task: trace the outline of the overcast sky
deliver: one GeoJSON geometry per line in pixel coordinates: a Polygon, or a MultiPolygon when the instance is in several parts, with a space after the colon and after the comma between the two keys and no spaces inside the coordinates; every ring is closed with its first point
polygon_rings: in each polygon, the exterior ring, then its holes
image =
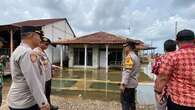
{"type": "Polygon", "coordinates": [[[178,30],[186,28],[190,29],[195,30],[195,0],[1,0],[0,7],[0,24],[6,24],[26,20],[30,19],[51,18],[67,18],[71,25],[77,36],[79,36],[99,31],[111,32],[111,33],[123,35],[133,38],[139,39],[151,44],[152,41],[153,46],[159,47],[158,50],[162,52],[162,48],[163,42],[167,39],[175,39],[175,22],[178,21],[178,30]]]}

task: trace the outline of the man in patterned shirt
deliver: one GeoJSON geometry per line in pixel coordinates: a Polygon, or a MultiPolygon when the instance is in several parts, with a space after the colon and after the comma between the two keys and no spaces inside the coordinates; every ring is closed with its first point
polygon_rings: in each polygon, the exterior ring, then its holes
{"type": "Polygon", "coordinates": [[[195,50],[194,39],[195,39],[193,31],[185,29],[177,33],[176,40],[178,44],[179,50],[172,52],[169,53],[164,56],[162,63],[159,69],[159,74],[157,79],[155,83],[155,91],[157,94],[161,94],[166,84],[168,88],[167,92],[169,96],[167,104],[168,108],[168,110],[195,110],[195,60],[195,50]]]}

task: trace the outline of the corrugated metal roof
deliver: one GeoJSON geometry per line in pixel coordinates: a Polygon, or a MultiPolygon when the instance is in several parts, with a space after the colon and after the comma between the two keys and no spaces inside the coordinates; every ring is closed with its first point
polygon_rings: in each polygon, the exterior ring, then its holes
{"type": "Polygon", "coordinates": [[[74,35],[75,38],[76,36],[74,32],[66,18],[56,18],[54,19],[42,19],[34,20],[30,20],[19,22],[14,23],[6,25],[0,25],[0,31],[8,30],[13,29],[18,29],[23,26],[29,26],[40,27],[53,23],[60,21],[61,21],[65,20],[70,28],[72,32],[74,35]]]}
{"type": "Polygon", "coordinates": [[[29,20],[15,23],[10,24],[12,25],[20,27],[25,26],[36,26],[34,27],[39,26],[44,26],[55,22],[65,20],[65,18],[60,18],[56,19],[45,19],[33,20],[29,20]]]}

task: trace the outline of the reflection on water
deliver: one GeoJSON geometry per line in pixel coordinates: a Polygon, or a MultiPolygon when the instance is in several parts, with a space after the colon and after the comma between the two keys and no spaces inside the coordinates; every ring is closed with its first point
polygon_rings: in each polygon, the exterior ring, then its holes
{"type": "MultiPolygon", "coordinates": [[[[65,69],[62,74],[59,74],[60,72],[54,75],[56,76],[53,77],[58,78],[63,78],[78,79],[84,79],[84,76],[86,72],[86,77],[87,79],[96,80],[106,80],[106,73],[104,69],[97,69],[99,70],[93,69],[84,71],[84,69],[65,69]]],[[[108,72],[108,80],[116,81],[120,81],[121,76],[120,73],[122,73],[118,70],[112,70],[108,72]]]]}
{"type": "MultiPolygon", "coordinates": [[[[107,74],[104,69],[96,70],[90,69],[86,71],[82,69],[66,69],[58,73],[57,71],[55,75],[54,74],[53,83],[52,81],[53,94],[60,95],[62,95],[66,97],[73,96],[80,97],[86,99],[90,99],[107,100],[111,100],[120,101],[119,93],[120,95],[119,85],[121,78],[120,70],[110,70],[107,74]]],[[[154,104],[154,98],[153,85],[152,83],[149,83],[145,84],[139,84],[138,88],[137,89],[137,102],[140,104],[154,104]]]]}
{"type": "Polygon", "coordinates": [[[137,89],[137,99],[140,104],[155,104],[154,92],[153,88],[153,84],[149,85],[139,85],[137,89]]]}
{"type": "Polygon", "coordinates": [[[152,64],[151,60],[148,64],[144,64],[143,63],[142,68],[144,72],[144,73],[152,79],[155,80],[156,78],[157,77],[153,74],[152,73],[152,64]]]}

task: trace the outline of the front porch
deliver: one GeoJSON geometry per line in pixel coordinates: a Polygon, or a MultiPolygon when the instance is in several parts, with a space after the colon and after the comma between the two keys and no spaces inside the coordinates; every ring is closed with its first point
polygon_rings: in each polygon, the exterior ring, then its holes
{"type": "Polygon", "coordinates": [[[69,67],[75,67],[82,68],[80,67],[89,68],[103,68],[107,69],[110,68],[115,67],[119,68],[121,65],[123,58],[123,56],[124,54],[122,45],[75,45],[73,46],[69,46],[69,67]]]}
{"type": "Polygon", "coordinates": [[[53,42],[54,44],[61,45],[67,45],[69,49],[68,48],[69,66],[67,67],[74,67],[87,69],[85,68],[105,68],[108,73],[108,71],[109,68],[114,68],[112,67],[120,68],[124,57],[123,58],[124,54],[123,43],[124,45],[127,41],[130,42],[134,43],[136,47],[140,45],[143,45],[144,47],[144,43],[143,42],[139,40],[135,40],[121,36],[119,36],[112,34],[104,32],[99,32],[88,35],[87,35],[73,39],[67,40],[63,39],[53,42]]]}

